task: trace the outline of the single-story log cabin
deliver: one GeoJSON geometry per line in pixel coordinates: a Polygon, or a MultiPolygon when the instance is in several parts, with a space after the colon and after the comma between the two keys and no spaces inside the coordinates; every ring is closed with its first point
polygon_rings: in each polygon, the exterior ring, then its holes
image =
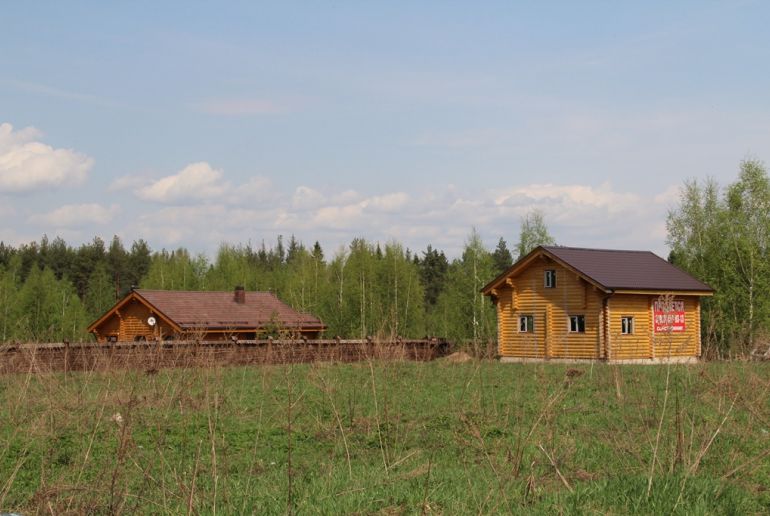
{"type": "Polygon", "coordinates": [[[539,246],[481,289],[496,304],[498,327],[498,353],[503,361],[525,361],[529,359],[599,359],[613,361],[695,360],[701,353],[700,296],[712,296],[713,291],[710,287],[654,254],[646,251],[610,250],[547,246],[539,246]]]}
{"type": "Polygon", "coordinates": [[[280,334],[311,339],[316,339],[326,327],[316,316],[296,311],[269,292],[246,292],[243,287],[236,287],[234,292],[175,291],[134,289],[87,328],[99,342],[113,342],[186,339],[211,340],[251,340],[280,334]]]}

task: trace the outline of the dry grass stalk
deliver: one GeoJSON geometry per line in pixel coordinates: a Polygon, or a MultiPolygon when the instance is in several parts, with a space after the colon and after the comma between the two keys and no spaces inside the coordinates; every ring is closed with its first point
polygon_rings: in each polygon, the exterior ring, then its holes
{"type": "Polygon", "coordinates": [[[202,444],[202,439],[198,445],[193,471],[188,497],[187,504],[187,514],[188,516],[192,514],[194,501],[197,475],[200,464],[200,456],[202,444]]]}
{"type": "Polygon", "coordinates": [[[681,502],[684,494],[685,488],[688,478],[696,473],[701,461],[710,448],[717,436],[721,431],[725,423],[729,417],[734,407],[737,396],[733,400],[727,412],[707,443],[702,447],[698,455],[682,480],[680,491],[675,504],[672,510],[673,513],[681,502]]]}
{"type": "Polygon", "coordinates": [[[389,476],[389,468],[386,448],[382,436],[380,417],[380,410],[379,410],[375,376],[372,362],[370,360],[368,363],[370,371],[374,406],[376,418],[376,422],[379,442],[386,477],[389,476]]]}
{"type": "Polygon", "coordinates": [[[342,438],[345,451],[349,477],[352,481],[352,467],[350,453],[347,440],[339,413],[333,398],[331,389],[322,375],[318,374],[317,376],[322,384],[322,389],[329,401],[339,430],[342,438]]]}
{"type": "Polygon", "coordinates": [[[545,449],[542,444],[539,444],[538,447],[548,459],[557,474],[557,475],[566,488],[571,492],[575,492],[572,487],[563,475],[558,467],[558,466],[552,457],[545,449]]]}

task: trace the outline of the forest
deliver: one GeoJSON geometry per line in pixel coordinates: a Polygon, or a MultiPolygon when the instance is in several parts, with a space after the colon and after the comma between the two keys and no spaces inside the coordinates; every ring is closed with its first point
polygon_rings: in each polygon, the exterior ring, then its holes
{"type": "MultiPolygon", "coordinates": [[[[429,245],[422,251],[409,250],[395,240],[382,244],[355,237],[345,248],[330,254],[317,242],[309,246],[291,236],[286,240],[281,236],[269,244],[222,244],[213,260],[203,254],[194,255],[184,248],[152,250],[143,239],[126,246],[117,235],[108,243],[99,238],[75,248],[57,236],[15,247],[0,242],[0,342],[90,340],[84,329],[133,287],[180,290],[230,290],[238,284],[249,290],[269,290],[295,308],[315,314],[328,325],[327,336],[354,338],[379,335],[415,337],[442,336],[457,342],[490,342],[496,338],[495,306],[478,292],[481,287],[538,244],[554,244],[541,211],[533,211],[521,219],[519,240],[511,249],[501,236],[495,249],[486,248],[475,228],[469,233],[460,256],[449,261],[444,252],[429,245]]],[[[741,162],[737,180],[723,188],[713,179],[687,181],[682,187],[678,205],[670,210],[667,220],[669,260],[715,288],[715,296],[703,300],[703,346],[715,356],[741,353],[765,342],[770,334],[770,183],[764,164],[754,159],[741,162]]]]}
{"type": "MultiPolygon", "coordinates": [[[[423,252],[415,252],[394,241],[382,244],[355,237],[347,246],[329,257],[317,241],[310,247],[294,238],[279,237],[272,245],[221,245],[213,261],[203,254],[193,255],[186,249],[152,251],[144,240],[135,241],[128,248],[116,235],[108,244],[98,237],[76,248],[57,237],[14,247],[0,243],[0,341],[77,341],[90,339],[84,329],[134,287],[175,290],[231,290],[238,284],[249,290],[271,291],[294,308],[316,314],[328,325],[326,336],[349,338],[383,335],[413,337],[440,336],[458,340],[488,341],[495,338],[495,316],[493,304],[479,293],[481,286],[512,264],[514,257],[502,237],[494,251],[487,250],[475,229],[470,234],[459,258],[449,261],[444,252],[429,245],[423,252]]],[[[521,222],[521,238],[514,252],[519,255],[542,243],[553,243],[539,212],[531,212],[521,222]]]]}

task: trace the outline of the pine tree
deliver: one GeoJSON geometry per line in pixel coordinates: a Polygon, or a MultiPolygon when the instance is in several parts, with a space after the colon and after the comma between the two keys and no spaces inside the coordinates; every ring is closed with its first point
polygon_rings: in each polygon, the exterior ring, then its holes
{"type": "Polygon", "coordinates": [[[128,267],[126,273],[126,284],[128,289],[134,286],[138,286],[149,270],[151,261],[151,251],[149,246],[144,240],[140,240],[133,242],[128,259],[128,267]]]}
{"type": "Polygon", "coordinates": [[[446,276],[449,264],[443,251],[439,251],[435,249],[429,244],[423,254],[423,258],[418,261],[418,268],[422,285],[424,290],[425,305],[428,310],[435,306],[439,295],[444,289],[446,280],[446,276]]]}
{"type": "Polygon", "coordinates": [[[501,236],[498,243],[498,244],[492,256],[495,270],[499,273],[501,273],[508,269],[512,265],[513,261],[512,255],[508,248],[505,240],[501,236]]]}
{"type": "Polygon", "coordinates": [[[112,240],[108,249],[106,258],[107,266],[107,272],[109,276],[114,294],[115,299],[122,297],[127,293],[131,285],[127,280],[131,276],[128,270],[129,262],[129,255],[122,243],[119,237],[115,235],[112,240]]]}

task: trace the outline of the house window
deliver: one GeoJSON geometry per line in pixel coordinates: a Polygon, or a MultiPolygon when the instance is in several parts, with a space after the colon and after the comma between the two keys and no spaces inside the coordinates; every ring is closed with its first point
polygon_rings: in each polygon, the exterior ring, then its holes
{"type": "Polygon", "coordinates": [[[621,334],[627,335],[634,333],[634,318],[630,316],[623,316],[621,319],[621,334]]]}
{"type": "Polygon", "coordinates": [[[544,270],[544,284],[545,288],[556,288],[556,270],[544,270]]]}
{"type": "Polygon", "coordinates": [[[519,317],[519,332],[526,333],[534,333],[534,319],[533,315],[523,315],[519,317]]]}
{"type": "Polygon", "coordinates": [[[569,331],[573,333],[585,333],[585,315],[574,315],[569,317],[569,331]]]}

